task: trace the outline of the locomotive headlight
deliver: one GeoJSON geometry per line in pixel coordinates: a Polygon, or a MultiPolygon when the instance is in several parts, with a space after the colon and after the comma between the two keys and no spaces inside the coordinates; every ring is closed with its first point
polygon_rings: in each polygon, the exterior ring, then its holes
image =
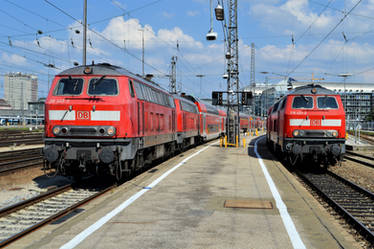
{"type": "Polygon", "coordinates": [[[110,126],[107,130],[107,134],[111,136],[115,135],[116,131],[116,129],[115,128],[111,126],[111,128],[110,126]]]}
{"type": "Polygon", "coordinates": [[[334,130],[329,130],[328,132],[327,130],[327,135],[330,137],[338,137],[338,131],[334,130]]]}
{"type": "Polygon", "coordinates": [[[61,129],[59,128],[61,127],[56,126],[52,128],[54,129],[52,131],[54,135],[58,135],[59,134],[61,129]]]}
{"type": "Polygon", "coordinates": [[[293,132],[293,136],[296,137],[300,135],[300,134],[299,130],[294,130],[293,132]]]}

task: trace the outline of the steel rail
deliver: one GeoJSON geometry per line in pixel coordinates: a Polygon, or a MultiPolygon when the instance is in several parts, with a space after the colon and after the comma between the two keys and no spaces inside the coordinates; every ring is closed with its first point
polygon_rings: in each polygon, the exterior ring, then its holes
{"type": "Polygon", "coordinates": [[[346,151],[346,154],[350,154],[351,155],[360,157],[370,160],[374,160],[374,157],[369,156],[360,154],[358,153],[353,152],[349,151],[346,151]]]}
{"type": "MultiPolygon", "coordinates": [[[[374,168],[374,164],[369,163],[355,158],[350,157],[345,155],[344,158],[351,161],[362,164],[362,165],[367,166],[373,168],[374,168]]],[[[365,159],[369,158],[369,160],[374,160],[374,158],[372,159],[369,157],[363,156],[365,155],[360,155],[356,153],[355,153],[351,155],[357,154],[355,155],[363,158],[367,158],[365,159]]]]}
{"type": "Polygon", "coordinates": [[[27,160],[22,160],[26,162],[30,162],[30,163],[18,165],[6,166],[4,168],[0,168],[0,174],[7,172],[16,170],[26,168],[41,165],[39,166],[43,166],[43,158],[41,157],[37,157],[39,158],[34,158],[27,160]],[[36,160],[38,161],[35,161],[36,160]]]}
{"type": "MultiPolygon", "coordinates": [[[[81,206],[87,203],[93,199],[107,192],[115,187],[113,184],[112,186],[108,187],[103,190],[93,194],[86,198],[48,217],[20,232],[4,240],[0,241],[0,248],[1,248],[20,238],[42,226],[51,222],[67,214],[81,206]]],[[[61,193],[69,190],[73,187],[71,185],[67,185],[51,191],[44,194],[47,196],[42,196],[43,200],[47,199],[54,196],[58,195],[59,193],[54,194],[59,191],[61,193]]],[[[9,214],[15,212],[10,210],[16,210],[17,211],[25,207],[16,207],[19,205],[17,204],[6,209],[10,209],[5,211],[9,214]]],[[[23,206],[26,205],[26,207],[32,205],[41,201],[39,196],[32,199],[33,204],[27,204],[19,203],[23,206]]],[[[27,200],[28,203],[31,200],[27,200]]]]}
{"type": "MultiPolygon", "coordinates": [[[[319,183],[308,178],[307,174],[297,171],[297,174],[310,186],[328,203],[339,213],[365,238],[372,243],[374,243],[374,228],[371,230],[361,222],[359,218],[366,218],[371,217],[371,215],[353,214],[348,209],[352,208],[353,202],[349,197],[345,201],[341,201],[341,203],[338,203],[339,200],[333,200],[338,198],[340,196],[338,195],[345,191],[340,188],[338,193],[334,193],[335,197],[323,190],[323,183],[319,183]]],[[[339,176],[327,170],[326,174],[320,175],[312,175],[315,177],[322,177],[327,175],[336,180],[342,184],[363,195],[367,199],[361,199],[369,202],[374,203],[374,198],[374,194],[367,190],[355,184],[350,181],[339,176]]],[[[374,204],[369,204],[366,208],[364,205],[360,206],[361,210],[365,210],[365,208],[369,211],[365,213],[373,213],[373,209],[374,204]]],[[[361,198],[356,197],[356,201],[361,198]]],[[[336,187],[336,183],[335,186],[329,186],[332,187],[336,187]]],[[[362,213],[364,211],[359,211],[362,213]]]]}

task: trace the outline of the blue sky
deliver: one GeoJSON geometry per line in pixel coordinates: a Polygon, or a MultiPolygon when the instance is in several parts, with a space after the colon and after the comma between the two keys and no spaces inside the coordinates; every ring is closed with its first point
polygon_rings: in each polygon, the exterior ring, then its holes
{"type": "MultiPolygon", "coordinates": [[[[361,1],[357,6],[330,35],[325,37],[359,1],[355,0],[290,0],[286,1],[268,0],[238,0],[240,82],[241,86],[249,84],[250,58],[250,44],[254,41],[256,49],[256,81],[263,82],[265,76],[259,72],[267,71],[270,82],[279,82],[279,75],[289,75],[294,78],[302,80],[311,78],[313,73],[316,78],[324,77],[329,81],[343,81],[334,75],[344,73],[353,73],[347,82],[373,82],[374,70],[374,19],[372,15],[374,8],[374,0],[361,1]]],[[[141,29],[144,29],[145,45],[145,72],[154,74],[156,81],[166,88],[169,80],[164,76],[170,72],[170,60],[172,56],[178,56],[177,69],[177,80],[183,91],[202,97],[210,97],[212,90],[226,89],[226,82],[221,78],[224,71],[224,47],[221,23],[213,20],[213,28],[218,34],[218,39],[213,42],[206,41],[205,36],[210,27],[209,0],[140,0],[136,1],[120,0],[88,0],[88,25],[89,23],[87,62],[107,62],[124,67],[135,73],[141,74],[141,29]],[[205,75],[200,79],[195,76],[199,74],[205,75]]],[[[83,0],[32,0],[0,0],[2,7],[0,11],[0,75],[10,72],[22,72],[36,74],[39,79],[39,97],[46,96],[49,83],[55,74],[67,68],[72,67],[74,62],[82,63],[82,30],[83,0]],[[47,68],[47,64],[54,64],[57,69],[47,68]]],[[[213,7],[217,5],[217,0],[213,0],[213,7]]],[[[0,97],[4,89],[0,88],[0,97]]],[[[3,76],[0,81],[3,86],[3,76]]]]}

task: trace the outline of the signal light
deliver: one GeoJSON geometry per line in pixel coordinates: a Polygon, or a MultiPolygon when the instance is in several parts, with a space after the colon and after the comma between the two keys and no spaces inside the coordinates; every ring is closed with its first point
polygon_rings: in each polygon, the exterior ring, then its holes
{"type": "Polygon", "coordinates": [[[212,104],[215,105],[222,105],[223,103],[223,94],[224,93],[220,92],[213,91],[212,94],[212,104]]]}
{"type": "Polygon", "coordinates": [[[242,92],[241,99],[241,104],[244,105],[250,105],[251,103],[251,101],[253,97],[253,93],[251,92],[242,92]]]}

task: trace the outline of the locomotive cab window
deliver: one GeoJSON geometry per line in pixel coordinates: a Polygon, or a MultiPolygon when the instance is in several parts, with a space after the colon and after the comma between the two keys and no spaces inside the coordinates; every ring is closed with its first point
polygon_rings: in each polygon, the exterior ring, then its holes
{"type": "Polygon", "coordinates": [[[331,96],[320,96],[322,97],[317,97],[317,107],[320,109],[338,109],[338,105],[336,100],[335,97],[331,96]]]}
{"type": "Polygon", "coordinates": [[[313,107],[313,98],[309,96],[306,96],[303,95],[299,96],[295,96],[293,100],[292,107],[294,109],[312,109],[313,107]]]}
{"type": "Polygon", "coordinates": [[[53,94],[57,96],[72,95],[80,95],[82,91],[83,85],[83,79],[79,78],[74,78],[68,77],[70,78],[64,78],[60,79],[55,90],[55,94],[53,94]]]}
{"type": "Polygon", "coordinates": [[[114,79],[107,79],[103,77],[99,78],[94,78],[90,80],[88,90],[88,94],[91,95],[106,95],[111,96],[116,95],[118,94],[118,90],[117,81],[114,79]]]}

